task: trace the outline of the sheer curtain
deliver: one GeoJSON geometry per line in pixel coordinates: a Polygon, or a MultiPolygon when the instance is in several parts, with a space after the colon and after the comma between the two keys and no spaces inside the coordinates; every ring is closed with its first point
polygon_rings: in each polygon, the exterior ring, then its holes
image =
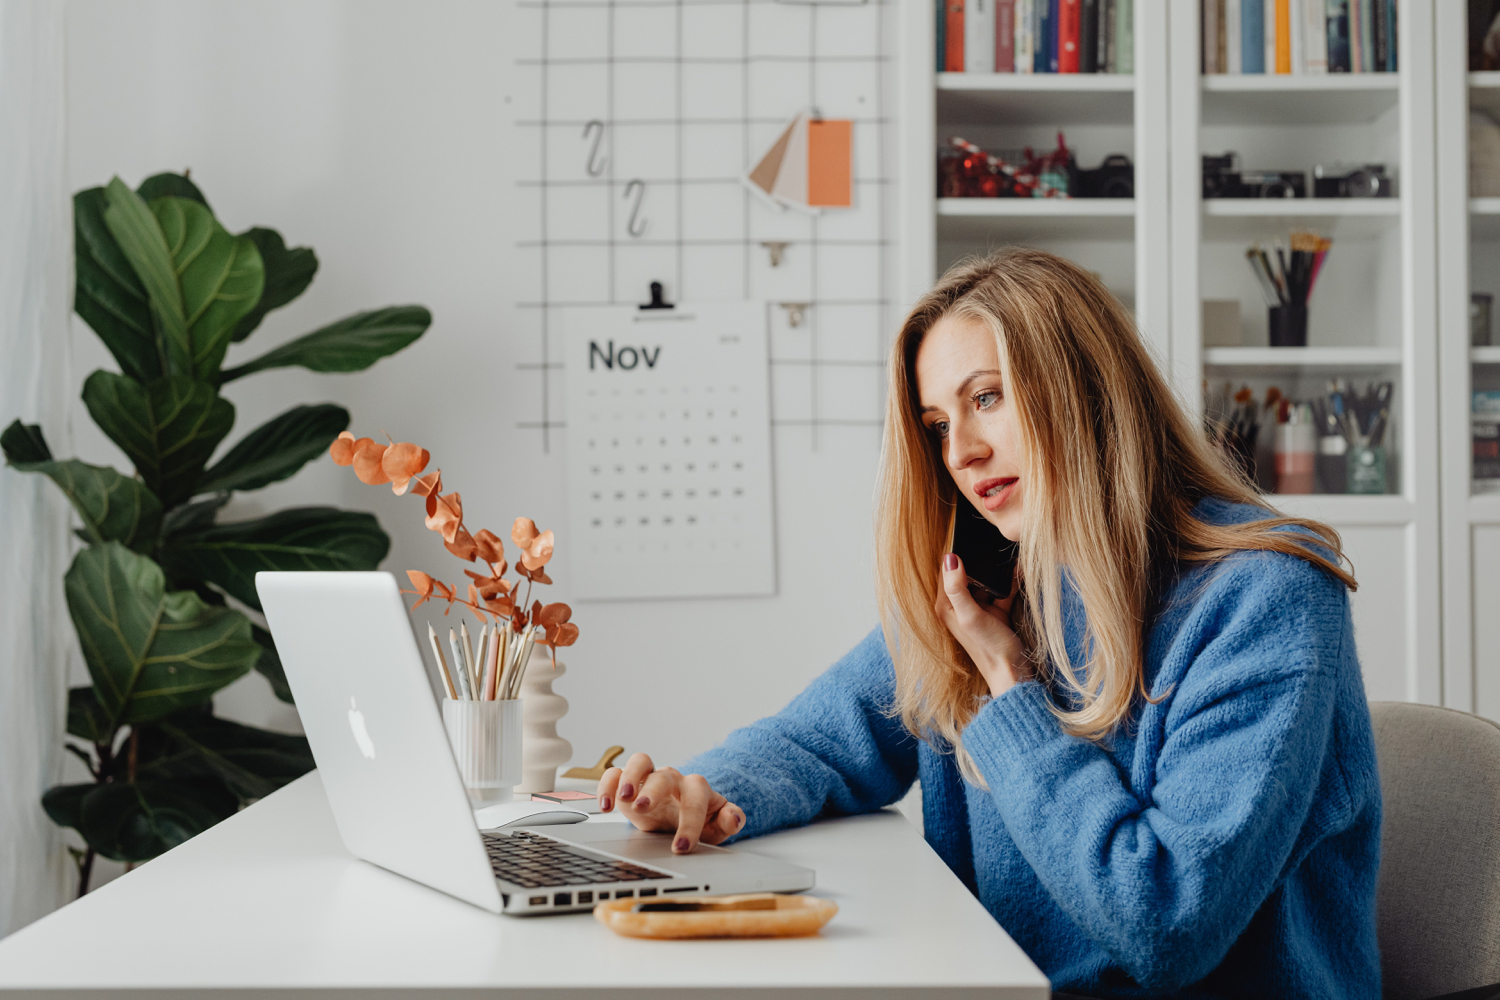
{"type": "MultiPolygon", "coordinates": [[[[17,417],[42,425],[58,455],[71,452],[67,407],[73,392],[68,356],[71,267],[71,213],[64,162],[64,5],[54,0],[0,0],[0,427],[17,417]]],[[[44,478],[0,468],[0,935],[7,934],[57,907],[66,897],[72,867],[59,834],[38,804],[42,792],[60,779],[68,659],[72,647],[61,579],[69,561],[69,512],[57,489],[44,478]]]]}

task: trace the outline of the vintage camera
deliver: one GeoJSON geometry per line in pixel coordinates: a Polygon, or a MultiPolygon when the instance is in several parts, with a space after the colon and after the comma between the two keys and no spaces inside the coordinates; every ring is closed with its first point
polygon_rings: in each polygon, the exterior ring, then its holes
{"type": "Polygon", "coordinates": [[[1238,154],[1230,152],[1220,155],[1206,155],[1202,157],[1203,171],[1202,183],[1204,199],[1231,198],[1306,198],[1306,174],[1294,171],[1237,171],[1238,154]]]}
{"type": "Polygon", "coordinates": [[[1387,175],[1384,164],[1368,164],[1357,168],[1326,168],[1320,165],[1314,168],[1314,198],[1388,198],[1393,196],[1393,178],[1387,175]],[[1333,172],[1341,169],[1345,170],[1342,174],[1333,172]]]}
{"type": "Polygon", "coordinates": [[[1075,164],[1070,172],[1069,191],[1075,198],[1134,198],[1134,168],[1129,158],[1121,154],[1114,154],[1106,157],[1098,168],[1087,170],[1078,169],[1075,164]]]}

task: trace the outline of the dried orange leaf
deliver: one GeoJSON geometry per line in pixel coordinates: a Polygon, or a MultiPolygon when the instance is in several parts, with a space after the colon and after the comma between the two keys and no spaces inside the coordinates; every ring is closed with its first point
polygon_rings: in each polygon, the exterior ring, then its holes
{"type": "Polygon", "coordinates": [[[444,545],[452,554],[468,561],[474,561],[476,554],[474,541],[466,530],[458,528],[452,539],[445,539],[444,545]]]}
{"type": "Polygon", "coordinates": [[[538,535],[538,530],[532,518],[516,518],[513,526],[511,536],[513,541],[524,549],[528,547],[538,535]]]}
{"type": "Polygon", "coordinates": [[[515,611],[515,603],[514,598],[508,596],[497,599],[485,601],[485,606],[493,613],[499,616],[511,616],[515,611]]]}
{"type": "Polygon", "coordinates": [[[355,439],[352,433],[346,430],[340,433],[338,437],[332,444],[329,450],[333,461],[340,466],[349,466],[353,462],[355,439]]]}
{"type": "Polygon", "coordinates": [[[526,549],[520,560],[529,568],[534,571],[542,568],[552,557],[554,546],[554,538],[553,533],[550,529],[536,537],[526,549]]]}
{"type": "Polygon", "coordinates": [[[408,489],[411,479],[422,471],[431,459],[427,450],[408,442],[395,443],[387,448],[382,459],[382,469],[392,484],[393,492],[397,495],[403,495],[408,489]]]}
{"type": "Polygon", "coordinates": [[[424,572],[412,570],[407,570],[407,576],[419,595],[418,601],[414,603],[413,610],[431,597],[434,584],[433,578],[424,572]]]}
{"type": "Polygon", "coordinates": [[[530,572],[529,577],[532,581],[536,583],[549,585],[553,583],[552,579],[547,575],[543,569],[538,569],[530,572]]]}
{"type": "Polygon", "coordinates": [[[555,647],[564,647],[572,645],[577,641],[579,634],[579,629],[577,625],[570,623],[565,623],[548,629],[548,645],[555,647]]]}
{"type": "Polygon", "coordinates": [[[461,526],[462,518],[462,504],[460,495],[456,492],[445,496],[428,497],[429,513],[425,521],[426,527],[432,530],[441,532],[446,542],[452,542],[461,526]]]}
{"type": "Polygon", "coordinates": [[[546,605],[536,616],[536,623],[549,627],[560,625],[568,621],[571,616],[571,609],[567,604],[559,602],[546,605]]]}
{"type": "Polygon", "coordinates": [[[504,549],[502,540],[492,532],[487,529],[481,529],[475,536],[475,541],[478,548],[479,557],[488,563],[497,563],[504,562],[504,549]]]}
{"type": "Polygon", "coordinates": [[[357,477],[367,485],[376,485],[388,482],[389,478],[382,467],[382,462],[387,446],[379,444],[371,439],[362,439],[355,445],[353,464],[357,477]]]}
{"type": "Polygon", "coordinates": [[[435,470],[434,472],[419,478],[409,486],[412,493],[430,498],[429,503],[433,496],[441,492],[441,470],[435,470]]]}
{"type": "Polygon", "coordinates": [[[451,601],[456,594],[453,588],[439,580],[433,580],[434,588],[441,598],[451,601]]]}

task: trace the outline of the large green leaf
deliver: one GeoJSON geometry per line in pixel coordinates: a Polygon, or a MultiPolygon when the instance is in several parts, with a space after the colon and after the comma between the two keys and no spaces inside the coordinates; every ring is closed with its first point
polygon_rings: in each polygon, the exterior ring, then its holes
{"type": "Polygon", "coordinates": [[[141,780],[134,783],[111,783],[95,786],[80,800],[76,829],[99,854],[121,861],[145,861],[157,856],[197,835],[237,811],[240,801],[219,782],[202,779],[189,781],[173,780],[141,780]]]}
{"type": "Polygon", "coordinates": [[[85,381],[82,398],[95,422],[129,457],[147,486],[168,510],[192,496],[207,460],[234,423],[234,407],[208,383],[180,376],[168,376],[143,386],[129,378],[98,370],[85,381]]]}
{"type": "Polygon", "coordinates": [[[306,737],[272,732],[242,725],[210,715],[165,720],[158,725],[172,741],[176,752],[162,767],[170,767],[172,761],[182,765],[190,758],[216,777],[242,800],[260,799],[315,767],[306,737]]]}
{"type": "Polygon", "coordinates": [[[57,825],[76,829],[80,824],[81,807],[84,797],[100,786],[92,782],[88,783],[53,786],[42,796],[42,804],[48,815],[57,825]]]}
{"type": "Polygon", "coordinates": [[[311,248],[303,247],[288,249],[279,233],[269,228],[255,227],[241,234],[254,242],[261,255],[265,273],[265,285],[260,300],[252,311],[240,320],[232,336],[235,342],[242,341],[257,328],[269,311],[285,305],[301,295],[312,281],[318,266],[316,255],[311,248]]]}
{"type": "Polygon", "coordinates": [[[13,464],[39,462],[51,460],[53,456],[39,425],[26,425],[18,417],[0,435],[0,447],[8,463],[13,464]]]}
{"type": "Polygon", "coordinates": [[[219,494],[179,506],[168,512],[163,519],[162,537],[168,539],[181,531],[208,526],[214,523],[217,511],[228,503],[231,498],[226,494],[219,494]]]}
{"type": "Polygon", "coordinates": [[[345,409],[332,404],[298,406],[274,418],[248,434],[204,474],[196,489],[203,493],[236,490],[252,490],[290,477],[307,462],[323,454],[342,431],[348,427],[351,418],[345,409]]]}
{"type": "Polygon", "coordinates": [[[104,221],[147,294],[160,336],[159,348],[169,375],[193,375],[191,342],[181,292],[165,235],[150,208],[141,197],[127,187],[118,177],[114,177],[106,189],[107,207],[104,212],[104,221]]]}
{"type": "Polygon", "coordinates": [[[261,300],[265,274],[259,252],[250,238],[230,235],[202,203],[184,198],[166,197],[153,201],[150,207],[164,235],[181,294],[181,300],[191,346],[191,367],[187,373],[209,379],[217,373],[237,323],[261,300]]]}
{"type": "Polygon", "coordinates": [[[272,686],[273,692],[278,699],[289,704],[295,703],[286,675],[273,639],[269,631],[252,624],[252,637],[261,646],[262,652],[254,668],[265,677],[272,686]]]}
{"type": "Polygon", "coordinates": [[[74,196],[75,259],[75,309],[100,338],[126,374],[143,382],[161,376],[164,364],[152,322],[149,295],[106,224],[105,211],[109,204],[103,187],[81,191],[74,196]]]}
{"type": "Polygon", "coordinates": [[[99,703],[92,685],[69,688],[67,715],[67,733],[93,743],[108,743],[114,735],[114,729],[110,724],[109,714],[99,703]]]}
{"type": "Polygon", "coordinates": [[[309,506],[284,510],[260,519],[180,531],[164,542],[161,555],[164,567],[175,579],[202,578],[257,611],[261,608],[253,576],[261,570],[322,571],[374,570],[389,551],[389,540],[372,514],[309,506]]]}
{"type": "Polygon", "coordinates": [[[279,367],[300,366],[319,372],[350,372],[363,370],[382,358],[397,352],[421,337],[431,323],[431,313],[422,306],[396,306],[353,315],[289,342],[246,364],[221,372],[220,381],[226,382],[260,371],[279,367]]]}
{"type": "Polygon", "coordinates": [[[66,599],[101,706],[113,725],[157,719],[206,700],[216,691],[250,670],[260,650],[251,637],[249,620],[231,609],[210,607],[189,591],[166,592],[163,572],[157,564],[113,541],[79,552],[65,577],[66,599]]]}
{"type": "Polygon", "coordinates": [[[116,540],[137,551],[148,552],[155,544],[161,527],[162,511],[159,501],[139,481],[123,476],[112,468],[89,465],[77,460],[53,461],[39,426],[25,426],[18,419],[0,437],[7,462],[20,471],[42,473],[50,477],[66,495],[85,524],[85,539],[91,543],[116,540]],[[37,460],[36,455],[48,455],[46,459],[37,460]]]}
{"type": "Polygon", "coordinates": [[[208,204],[200,189],[186,175],[164,172],[148,177],[137,189],[137,194],[148,204],[159,198],[166,197],[186,198],[197,202],[208,208],[208,204]]]}

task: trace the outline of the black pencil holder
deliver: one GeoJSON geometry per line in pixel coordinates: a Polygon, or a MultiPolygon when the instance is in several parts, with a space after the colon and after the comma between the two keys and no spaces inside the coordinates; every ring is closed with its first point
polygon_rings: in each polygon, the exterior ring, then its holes
{"type": "Polygon", "coordinates": [[[1306,303],[1287,303],[1282,305],[1269,307],[1269,342],[1272,347],[1307,347],[1308,312],[1306,303]]]}

